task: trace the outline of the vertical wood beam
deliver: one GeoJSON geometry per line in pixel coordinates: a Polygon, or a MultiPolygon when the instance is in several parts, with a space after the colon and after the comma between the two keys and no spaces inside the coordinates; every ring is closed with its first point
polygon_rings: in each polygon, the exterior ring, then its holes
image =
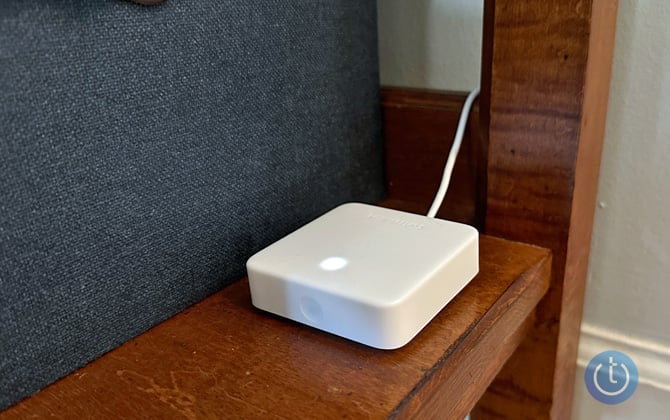
{"type": "Polygon", "coordinates": [[[617,8],[617,0],[485,0],[481,114],[484,119],[482,126],[489,142],[486,229],[488,234],[549,247],[553,252],[552,281],[550,290],[538,307],[535,328],[503,369],[475,409],[473,418],[570,418],[574,386],[577,350],[607,106],[617,8]]]}

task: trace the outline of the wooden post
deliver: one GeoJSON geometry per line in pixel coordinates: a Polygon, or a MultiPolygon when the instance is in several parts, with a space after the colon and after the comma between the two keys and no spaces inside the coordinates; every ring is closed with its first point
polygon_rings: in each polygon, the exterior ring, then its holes
{"type": "Polygon", "coordinates": [[[475,409],[473,418],[500,417],[514,419],[531,418],[569,419],[571,413],[579,332],[607,106],[617,4],[616,0],[486,0],[485,5],[481,111],[483,134],[488,137],[487,201],[486,226],[488,234],[548,247],[553,251],[552,282],[549,292],[538,307],[535,328],[508,362],[475,409]]]}

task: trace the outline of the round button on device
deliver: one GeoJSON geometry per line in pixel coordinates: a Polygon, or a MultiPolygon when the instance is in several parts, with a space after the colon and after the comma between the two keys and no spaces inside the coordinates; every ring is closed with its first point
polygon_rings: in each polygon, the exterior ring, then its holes
{"type": "Polygon", "coordinates": [[[307,296],[303,296],[300,300],[300,308],[302,313],[306,319],[314,323],[317,323],[321,321],[323,317],[322,307],[312,298],[307,296]]]}

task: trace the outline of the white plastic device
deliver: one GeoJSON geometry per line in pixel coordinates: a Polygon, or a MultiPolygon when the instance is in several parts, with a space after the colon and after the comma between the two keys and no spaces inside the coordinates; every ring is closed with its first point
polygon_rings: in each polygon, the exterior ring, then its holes
{"type": "Polygon", "coordinates": [[[471,226],[439,219],[358,203],[348,203],[334,209],[257,253],[248,260],[247,266],[252,302],[258,308],[337,335],[380,349],[395,349],[407,344],[449,302],[471,281],[478,271],[478,231],[471,226]]]}

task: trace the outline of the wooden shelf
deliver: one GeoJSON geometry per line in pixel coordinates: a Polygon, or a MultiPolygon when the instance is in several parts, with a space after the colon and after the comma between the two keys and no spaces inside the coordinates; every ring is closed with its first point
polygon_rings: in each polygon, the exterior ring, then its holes
{"type": "Polygon", "coordinates": [[[482,235],[480,245],[480,273],[409,345],[394,351],[377,350],[264,313],[251,306],[247,280],[242,280],[224,289],[0,414],[0,419],[44,417],[113,419],[124,418],[306,418],[463,417],[472,407],[532,326],[534,309],[549,286],[550,254],[544,249],[482,235]]]}

